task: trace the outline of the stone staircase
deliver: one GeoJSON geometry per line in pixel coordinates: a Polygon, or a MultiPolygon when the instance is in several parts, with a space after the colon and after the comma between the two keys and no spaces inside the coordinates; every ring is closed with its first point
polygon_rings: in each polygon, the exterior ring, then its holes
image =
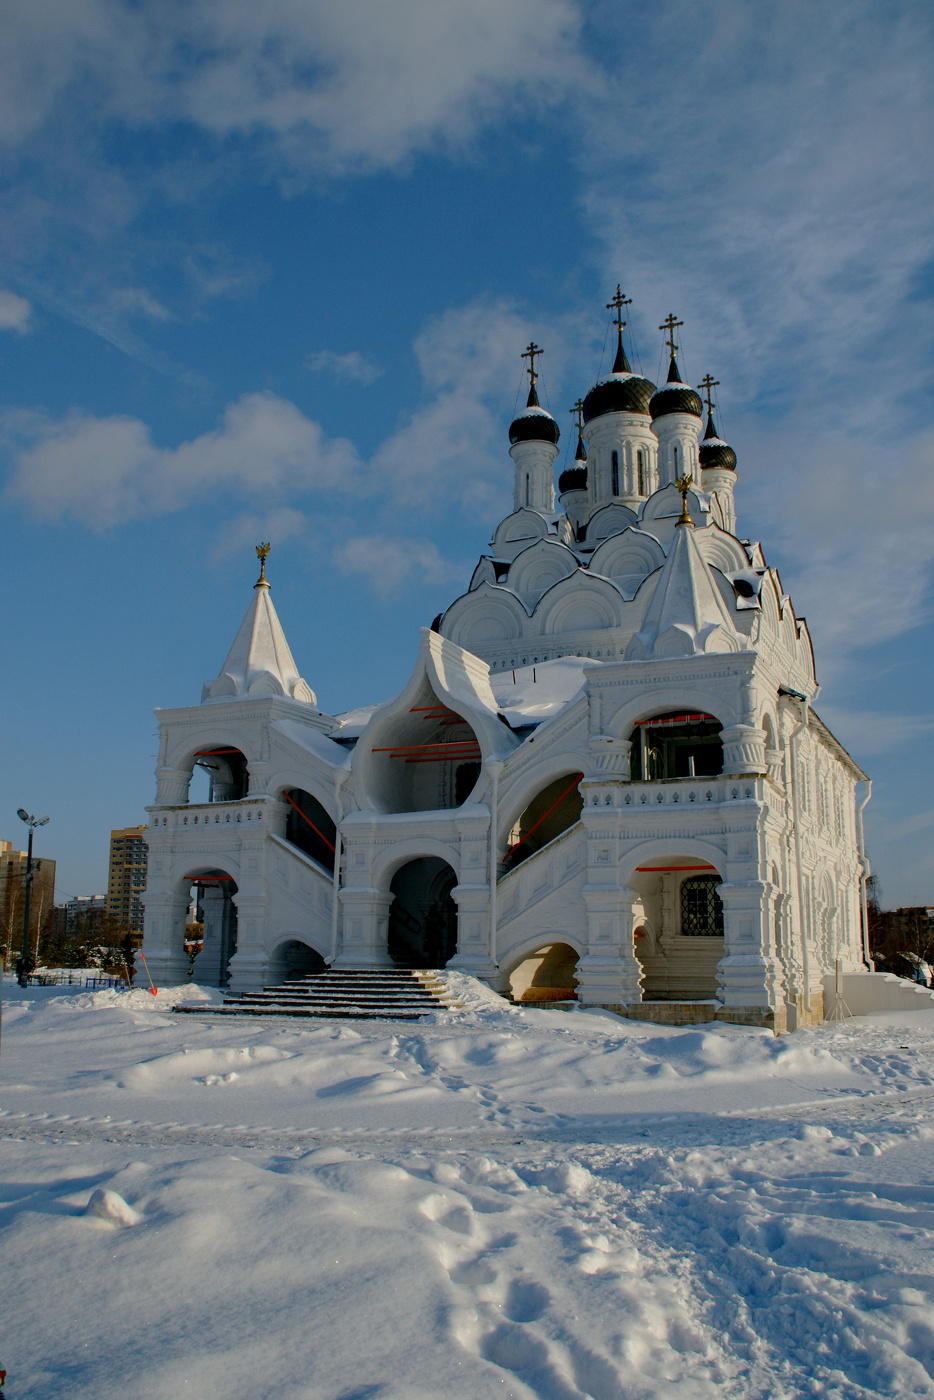
{"type": "Polygon", "coordinates": [[[461,1010],[460,1004],[451,999],[444,982],[432,971],[400,969],[360,970],[329,970],[254,992],[227,997],[221,1006],[176,1005],[174,1011],[183,1014],[314,1017],[322,1018],[415,1020],[439,1010],[461,1010]]]}

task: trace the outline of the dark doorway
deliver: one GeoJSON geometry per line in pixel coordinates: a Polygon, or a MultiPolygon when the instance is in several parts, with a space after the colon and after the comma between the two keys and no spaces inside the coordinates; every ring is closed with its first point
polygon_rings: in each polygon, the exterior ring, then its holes
{"type": "Polygon", "coordinates": [[[389,888],[394,897],[389,913],[388,952],[398,965],[441,969],[457,951],[457,909],[452,893],[458,879],[452,867],[438,857],[423,857],[410,862],[397,871],[389,888]]]}

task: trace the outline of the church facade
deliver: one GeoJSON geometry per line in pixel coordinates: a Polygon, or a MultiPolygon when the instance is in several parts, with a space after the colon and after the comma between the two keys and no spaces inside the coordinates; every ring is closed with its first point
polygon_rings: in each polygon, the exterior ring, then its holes
{"type": "Polygon", "coordinates": [[[661,388],[631,370],[624,348],[621,294],[617,289],[615,366],[578,403],[577,456],[554,484],[559,425],[537,400],[536,346],[529,346],[529,403],[509,428],[515,508],[499,525],[465,592],[422,634],[413,672],[401,694],[370,710],[328,716],[300,675],[273,606],[264,561],[249,609],[219,675],[192,707],[160,711],[156,801],[150,812],[144,949],[156,981],[183,981],[192,955],[199,981],[244,992],[319,968],[455,967],[529,1003],[575,999],[655,1021],[720,1020],[784,1030],[822,1019],[827,979],[868,966],[861,818],[869,781],[811,708],[818,689],[809,634],[758,544],[738,533],[734,500],[736,454],[716,433],[710,376],[703,382],[708,405],[680,377],[674,318],[668,317],[669,374],[661,388]]]}

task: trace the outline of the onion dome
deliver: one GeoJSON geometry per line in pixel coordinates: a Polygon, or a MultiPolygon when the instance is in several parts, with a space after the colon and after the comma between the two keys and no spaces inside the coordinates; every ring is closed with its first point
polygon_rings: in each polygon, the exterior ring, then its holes
{"type": "Polygon", "coordinates": [[[702,401],[694,389],[681,381],[680,374],[674,353],[672,353],[666,385],[653,394],[650,405],[650,412],[653,420],[672,413],[685,413],[701,418],[703,409],[702,401]]]}
{"type": "Polygon", "coordinates": [[[530,387],[526,409],[510,424],[509,437],[511,446],[526,441],[542,441],[557,445],[560,434],[559,427],[553,416],[540,406],[534,383],[530,387]]]}
{"type": "Polygon", "coordinates": [[[610,412],[623,412],[647,415],[655,386],[646,379],[629,371],[628,367],[620,372],[615,369],[610,375],[597,381],[583,400],[583,415],[585,423],[610,412]]]}
{"type": "Polygon", "coordinates": [[[699,459],[701,468],[720,468],[735,471],[737,462],[736,455],[733,449],[725,442],[718,437],[711,410],[708,415],[704,438],[699,445],[699,459]]]}

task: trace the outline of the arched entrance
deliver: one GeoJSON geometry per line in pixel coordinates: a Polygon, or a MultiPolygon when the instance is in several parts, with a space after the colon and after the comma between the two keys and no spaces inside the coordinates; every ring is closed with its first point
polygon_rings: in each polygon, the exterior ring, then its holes
{"type": "Polygon", "coordinates": [[[528,954],[513,969],[509,978],[510,991],[514,1001],[526,1003],[540,1003],[576,1000],[578,952],[567,943],[555,942],[544,945],[528,954]]]}
{"type": "Polygon", "coordinates": [[[192,941],[192,923],[201,928],[201,947],[194,957],[193,977],[202,985],[224,987],[228,984],[229,964],[237,949],[237,908],[233,898],[237,892],[237,883],[225,872],[217,868],[201,872],[195,872],[185,877],[185,883],[191,890],[194,919],[186,924],[186,937],[192,941]]]}
{"type": "Polygon", "coordinates": [[[679,854],[649,857],[641,862],[629,881],[641,897],[642,910],[636,910],[635,952],[644,969],[643,1000],[697,1001],[713,999],[718,995],[717,966],[724,954],[724,924],[723,905],[717,890],[723,879],[716,867],[701,857],[679,854]]]}
{"type": "Polygon", "coordinates": [[[189,801],[194,804],[239,801],[247,796],[249,783],[248,762],[242,751],[227,744],[219,743],[212,745],[207,745],[196,751],[193,757],[193,770],[189,801]]]}
{"type": "Polygon", "coordinates": [[[309,976],[327,970],[327,964],[322,956],[312,946],[297,938],[289,938],[278,944],[274,949],[270,957],[267,972],[267,977],[270,984],[275,985],[309,976]]]}
{"type": "Polygon", "coordinates": [[[421,857],[402,866],[394,875],[390,885],[393,901],[390,907],[388,930],[388,952],[398,965],[441,969],[457,951],[457,907],[451,894],[458,880],[451,866],[438,857],[421,857]]]}

